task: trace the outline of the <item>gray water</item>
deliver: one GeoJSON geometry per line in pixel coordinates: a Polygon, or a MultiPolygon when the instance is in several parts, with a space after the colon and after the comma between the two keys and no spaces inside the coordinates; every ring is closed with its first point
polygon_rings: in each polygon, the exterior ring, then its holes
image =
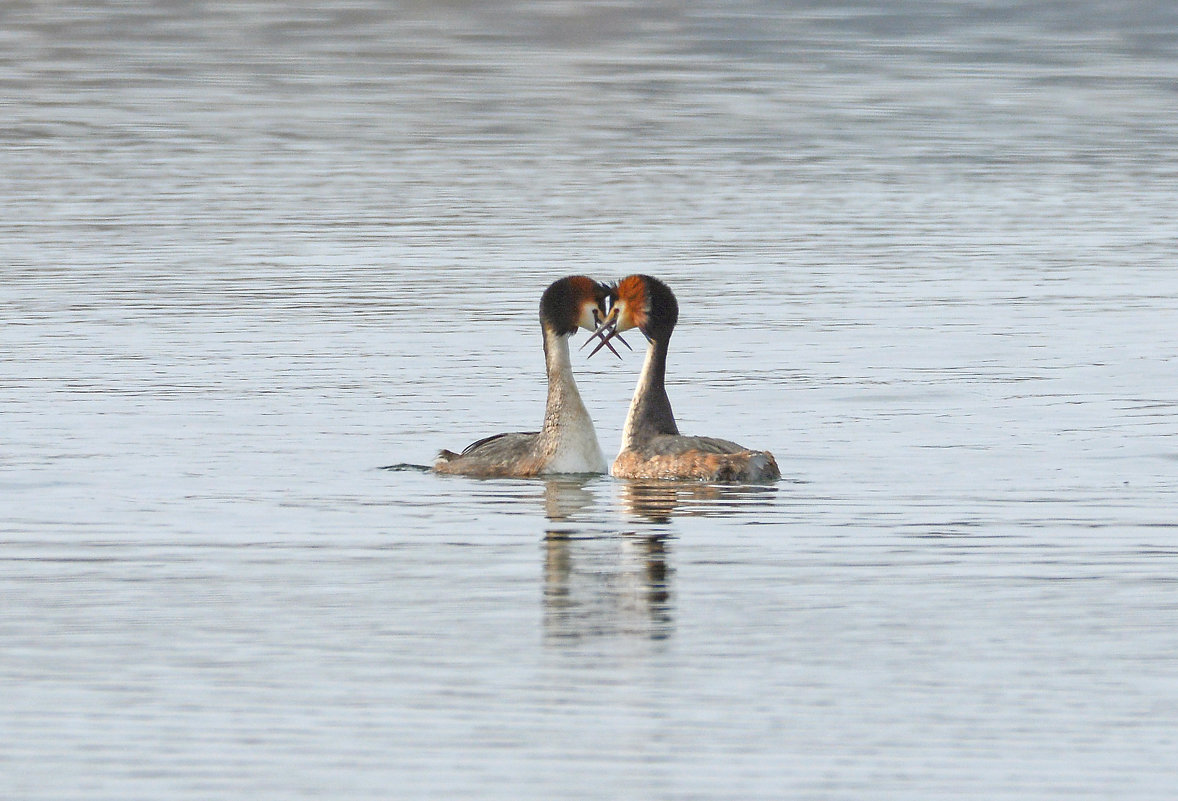
{"type": "MultiPolygon", "coordinates": [[[[1178,790],[1178,222],[1178,13],[1170,3],[921,2],[879,3],[4,3],[0,15],[0,793],[5,799],[410,798],[584,799],[1173,798],[1178,790]],[[681,299],[668,386],[682,429],[774,451],[785,479],[767,487],[633,485],[608,478],[482,482],[400,468],[498,431],[535,429],[545,401],[536,304],[548,282],[574,272],[609,280],[640,271],[663,277],[681,299]]],[[[575,360],[605,453],[614,453],[642,354],[575,360]]]]}

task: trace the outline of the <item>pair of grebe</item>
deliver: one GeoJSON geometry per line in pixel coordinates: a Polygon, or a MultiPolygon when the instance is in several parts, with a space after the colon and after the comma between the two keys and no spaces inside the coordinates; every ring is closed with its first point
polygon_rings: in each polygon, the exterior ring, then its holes
{"type": "Polygon", "coordinates": [[[547,288],[540,301],[540,316],[548,380],[548,396],[543,428],[540,432],[500,434],[475,442],[459,454],[443,449],[435,464],[434,471],[485,477],[528,477],[558,473],[604,473],[607,467],[590,417],[582,401],[572,373],[569,339],[580,327],[590,331],[601,341],[594,352],[608,346],[623,331],[638,328],[650,342],[623,431],[622,447],[610,470],[615,477],[637,479],[688,479],[723,482],[753,482],[780,479],[779,467],[770,452],[750,450],[725,439],[680,435],[665,388],[666,363],[669,341],[678,319],[678,303],[666,284],[647,275],[631,275],[609,287],[582,275],[560,279],[547,288]]]}

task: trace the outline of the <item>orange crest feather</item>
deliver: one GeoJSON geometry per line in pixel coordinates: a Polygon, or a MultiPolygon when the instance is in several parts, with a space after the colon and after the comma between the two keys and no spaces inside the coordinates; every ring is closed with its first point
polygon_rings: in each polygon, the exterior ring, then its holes
{"type": "Polygon", "coordinates": [[[647,307],[646,286],[644,281],[639,276],[633,275],[621,279],[617,285],[618,298],[625,301],[627,315],[631,324],[636,327],[640,327],[646,323],[647,307]]]}

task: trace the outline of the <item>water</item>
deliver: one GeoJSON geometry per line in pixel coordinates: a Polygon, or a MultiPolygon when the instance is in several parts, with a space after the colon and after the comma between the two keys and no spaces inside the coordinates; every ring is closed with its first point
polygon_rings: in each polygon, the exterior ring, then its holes
{"type": "MultiPolygon", "coordinates": [[[[1178,783],[1177,419],[1178,15],[1168,3],[429,4],[156,3],[77,6],[15,2],[0,10],[0,409],[0,790],[10,799],[401,798],[1171,798],[1178,783]],[[478,481],[381,466],[429,463],[435,450],[539,422],[544,397],[535,304],[548,281],[576,271],[611,280],[637,270],[665,278],[682,303],[668,385],[682,429],[774,450],[786,477],[773,487],[646,486],[610,480],[478,481]]],[[[615,450],[640,359],[577,361],[581,387],[607,455],[615,450]]]]}

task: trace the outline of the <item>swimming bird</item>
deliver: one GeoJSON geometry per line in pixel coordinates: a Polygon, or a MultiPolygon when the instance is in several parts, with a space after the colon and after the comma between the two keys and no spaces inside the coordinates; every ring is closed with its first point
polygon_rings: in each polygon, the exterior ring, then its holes
{"type": "Polygon", "coordinates": [[[570,361],[569,339],[580,327],[592,331],[606,344],[607,335],[600,329],[606,314],[607,287],[585,276],[569,276],[556,281],[545,290],[540,301],[539,316],[542,332],[548,384],[546,411],[542,429],[537,432],[499,434],[476,441],[459,454],[444,449],[440,452],[433,468],[435,472],[483,477],[526,477],[564,473],[605,473],[606,465],[591,419],[577,388],[570,361]]]}
{"type": "Polygon", "coordinates": [[[670,338],[678,319],[678,303],[672,291],[661,281],[648,275],[630,275],[610,289],[611,309],[598,331],[602,340],[595,353],[618,332],[637,327],[647,338],[649,346],[624,427],[620,451],[611,468],[612,476],[634,479],[692,479],[717,482],[756,482],[780,479],[780,470],[772,454],[767,451],[751,450],[729,440],[680,434],[665,387],[666,364],[670,338]]]}

